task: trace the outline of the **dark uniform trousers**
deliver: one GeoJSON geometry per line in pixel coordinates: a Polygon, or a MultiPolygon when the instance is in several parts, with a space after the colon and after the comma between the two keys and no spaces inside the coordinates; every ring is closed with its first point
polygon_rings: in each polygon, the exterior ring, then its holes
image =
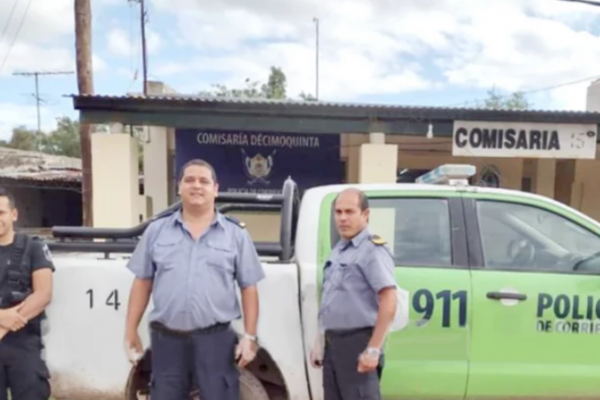
{"type": "Polygon", "coordinates": [[[0,342],[0,400],[7,400],[7,390],[10,390],[12,400],[48,400],[51,393],[49,381],[50,375],[46,364],[42,357],[43,343],[40,335],[29,333],[25,330],[7,334],[0,342]]]}
{"type": "Polygon", "coordinates": [[[373,329],[369,328],[346,330],[329,330],[325,332],[325,347],[323,372],[324,400],[381,400],[379,381],[383,366],[383,358],[380,358],[380,365],[378,369],[369,373],[359,373],[357,369],[360,354],[367,348],[373,329]]]}
{"type": "Polygon", "coordinates": [[[237,336],[229,324],[219,324],[211,327],[189,332],[173,331],[160,324],[152,322],[151,327],[152,373],[150,392],[150,399],[155,400],[189,400],[191,392],[196,388],[202,400],[239,400],[239,372],[236,366],[235,357],[235,347],[237,343],[237,336]]]}

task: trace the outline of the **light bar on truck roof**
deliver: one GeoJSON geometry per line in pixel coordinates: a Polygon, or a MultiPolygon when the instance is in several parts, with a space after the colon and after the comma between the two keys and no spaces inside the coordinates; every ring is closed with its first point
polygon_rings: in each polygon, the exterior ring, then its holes
{"type": "Polygon", "coordinates": [[[418,177],[414,183],[433,184],[461,184],[468,185],[468,179],[476,174],[476,167],[468,164],[445,164],[434,169],[429,172],[418,177]]]}

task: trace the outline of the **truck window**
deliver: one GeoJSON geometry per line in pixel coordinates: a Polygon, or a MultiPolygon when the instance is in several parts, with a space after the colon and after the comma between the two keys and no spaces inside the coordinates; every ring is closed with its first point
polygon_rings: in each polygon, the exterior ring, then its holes
{"type": "Polygon", "coordinates": [[[559,272],[580,271],[588,270],[600,272],[600,237],[570,220],[552,212],[533,206],[500,201],[480,200],[476,204],[485,265],[488,269],[516,269],[525,271],[546,270],[559,272]]]}
{"type": "MultiPolygon", "coordinates": [[[[369,228],[371,233],[379,235],[387,241],[389,247],[393,252],[397,266],[423,266],[452,267],[452,254],[449,205],[447,199],[419,198],[369,198],[370,208],[369,228]]],[[[335,231],[334,221],[332,219],[333,239],[333,244],[340,238],[335,231]]]]}

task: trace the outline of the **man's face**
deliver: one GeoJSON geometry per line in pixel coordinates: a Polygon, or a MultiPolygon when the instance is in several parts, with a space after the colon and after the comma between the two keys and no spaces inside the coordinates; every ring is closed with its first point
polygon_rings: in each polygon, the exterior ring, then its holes
{"type": "Polygon", "coordinates": [[[195,207],[202,206],[214,207],[215,198],[218,194],[218,185],[213,180],[211,171],[209,168],[202,166],[192,165],[187,167],[179,185],[179,194],[182,198],[182,202],[186,205],[195,207]]]}
{"type": "Polygon", "coordinates": [[[350,192],[342,192],[337,199],[335,205],[335,220],[336,226],[341,237],[345,239],[349,239],[355,236],[368,225],[368,220],[369,210],[361,211],[359,197],[358,193],[350,192]]]}
{"type": "Polygon", "coordinates": [[[12,208],[8,198],[0,196],[0,237],[4,236],[8,234],[13,231],[14,224],[17,220],[17,212],[16,208],[12,208]]]}

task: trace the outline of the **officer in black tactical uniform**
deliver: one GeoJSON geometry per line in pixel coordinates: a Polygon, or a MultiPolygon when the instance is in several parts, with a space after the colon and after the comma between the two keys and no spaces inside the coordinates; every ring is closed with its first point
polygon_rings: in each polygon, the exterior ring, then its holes
{"type": "Polygon", "coordinates": [[[18,216],[13,197],[4,189],[0,188],[0,400],[7,400],[9,391],[13,400],[47,400],[50,396],[49,372],[41,352],[43,348],[41,333],[41,321],[45,316],[44,311],[52,298],[52,275],[54,268],[48,248],[40,239],[14,233],[14,224],[18,216]]]}

